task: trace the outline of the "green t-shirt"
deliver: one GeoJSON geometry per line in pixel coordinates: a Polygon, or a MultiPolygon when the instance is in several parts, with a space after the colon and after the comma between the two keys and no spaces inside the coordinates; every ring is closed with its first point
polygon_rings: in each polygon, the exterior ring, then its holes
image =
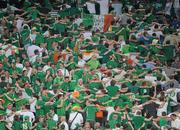
{"type": "Polygon", "coordinates": [[[53,81],[53,85],[57,84],[58,86],[59,88],[62,82],[63,84],[63,79],[61,77],[57,76],[53,81]]]}
{"type": "Polygon", "coordinates": [[[100,64],[98,60],[95,60],[92,59],[86,63],[90,66],[91,71],[92,70],[94,70],[98,68],[100,64]]]}
{"type": "Polygon", "coordinates": [[[103,86],[101,82],[91,82],[90,81],[89,86],[91,92],[94,92],[103,86]]]}
{"type": "Polygon", "coordinates": [[[148,53],[149,52],[147,48],[141,45],[140,45],[138,46],[137,47],[139,53],[140,51],[140,55],[143,57],[146,57],[148,53]]]}
{"type": "Polygon", "coordinates": [[[111,99],[109,95],[105,95],[102,97],[98,97],[97,100],[98,101],[101,103],[105,103],[111,99]]]}
{"type": "Polygon", "coordinates": [[[150,53],[153,55],[161,53],[160,52],[160,48],[159,48],[155,45],[151,45],[150,48],[150,53]]]}
{"type": "Polygon", "coordinates": [[[108,95],[113,97],[116,96],[119,90],[119,87],[117,86],[109,86],[105,89],[107,89],[108,95]]]}
{"type": "Polygon", "coordinates": [[[70,88],[70,82],[63,82],[60,88],[64,91],[69,92],[70,88]]]}
{"type": "Polygon", "coordinates": [[[33,87],[34,92],[38,95],[39,95],[41,89],[40,85],[34,84],[33,87]]]}
{"type": "Polygon", "coordinates": [[[36,20],[36,19],[38,16],[40,12],[36,9],[32,9],[30,6],[27,10],[27,11],[29,14],[32,20],[36,20]]]}
{"type": "Polygon", "coordinates": [[[61,107],[57,107],[56,112],[58,116],[65,116],[66,114],[66,107],[68,106],[68,102],[70,101],[67,100],[63,101],[58,100],[57,103],[57,105],[60,105],[62,101],[62,105],[61,107]]]}
{"type": "Polygon", "coordinates": [[[42,34],[38,33],[36,36],[36,37],[35,41],[37,45],[41,45],[40,44],[45,42],[44,37],[42,34]]]}
{"type": "Polygon", "coordinates": [[[133,93],[138,93],[139,91],[139,87],[135,85],[136,86],[131,85],[127,87],[129,88],[129,90],[133,93]]]}
{"type": "Polygon", "coordinates": [[[46,115],[45,114],[44,110],[45,102],[41,100],[37,100],[37,104],[36,105],[40,107],[40,109],[36,109],[36,115],[37,117],[42,116],[46,115]]]}
{"type": "Polygon", "coordinates": [[[0,129],[3,130],[7,130],[6,125],[8,124],[4,121],[0,121],[0,129]]]}
{"type": "Polygon", "coordinates": [[[56,122],[54,120],[50,119],[49,118],[46,122],[48,130],[55,130],[52,128],[56,127],[56,122]]]}
{"type": "Polygon", "coordinates": [[[54,30],[58,31],[59,33],[64,32],[65,32],[66,27],[65,24],[57,23],[54,25],[54,30]]]}
{"type": "Polygon", "coordinates": [[[152,14],[148,14],[148,16],[146,18],[145,22],[148,22],[146,23],[151,24],[155,18],[156,17],[152,14]]]}
{"type": "Polygon", "coordinates": [[[19,121],[14,120],[12,128],[14,129],[12,130],[21,130],[22,128],[22,123],[19,121]]]}
{"type": "Polygon", "coordinates": [[[108,61],[106,65],[108,68],[113,68],[111,69],[116,68],[118,67],[118,63],[114,60],[109,60],[111,61],[108,61]]]}
{"type": "Polygon", "coordinates": [[[30,130],[31,126],[32,128],[32,123],[28,121],[26,121],[22,123],[23,130],[30,130]]]}
{"type": "Polygon", "coordinates": [[[32,89],[29,88],[25,88],[25,92],[29,95],[27,96],[32,96],[33,93],[32,89]]]}
{"type": "Polygon", "coordinates": [[[83,77],[83,74],[84,70],[82,69],[77,69],[79,70],[75,70],[73,77],[73,79],[77,80],[83,77]]]}
{"type": "Polygon", "coordinates": [[[111,128],[112,129],[116,127],[114,126],[118,123],[121,123],[121,120],[122,114],[118,113],[113,113],[115,112],[111,113],[109,120],[109,124],[111,128]]]}
{"type": "Polygon", "coordinates": [[[167,46],[163,46],[163,51],[165,56],[167,60],[171,60],[172,59],[174,55],[174,51],[175,47],[174,45],[169,45],[167,46]]]}
{"type": "Polygon", "coordinates": [[[3,99],[6,102],[3,104],[3,107],[7,108],[8,104],[12,104],[12,101],[9,100],[8,97],[12,98],[13,100],[14,98],[18,98],[17,95],[15,93],[9,93],[9,94],[6,94],[3,96],[3,99]],[[9,96],[7,97],[7,96],[9,96]]]}
{"type": "Polygon", "coordinates": [[[84,110],[86,113],[86,120],[89,121],[95,121],[95,115],[98,110],[98,108],[97,107],[93,105],[88,105],[90,106],[86,106],[84,109],[84,110]]]}
{"type": "Polygon", "coordinates": [[[47,48],[48,50],[52,50],[52,43],[54,42],[54,38],[44,38],[44,42],[47,43],[47,48]]]}
{"type": "Polygon", "coordinates": [[[122,50],[123,54],[127,54],[130,53],[130,46],[128,45],[123,45],[123,46],[122,50]]]}
{"type": "Polygon", "coordinates": [[[6,115],[6,111],[4,109],[0,109],[0,115],[6,115]]]}
{"type": "Polygon", "coordinates": [[[132,118],[132,122],[134,126],[134,127],[136,130],[140,128],[143,124],[145,120],[146,119],[142,116],[135,116],[132,118]]]}
{"type": "Polygon", "coordinates": [[[125,38],[124,39],[124,40],[128,40],[129,39],[130,29],[127,27],[122,28],[118,33],[117,31],[117,33],[125,38]]]}
{"type": "Polygon", "coordinates": [[[15,105],[16,103],[16,109],[19,110],[20,110],[20,108],[28,103],[29,103],[27,99],[17,99],[15,105]]]}
{"type": "Polygon", "coordinates": [[[168,124],[168,120],[165,118],[161,117],[159,121],[159,123],[160,127],[165,126],[168,124]]]}
{"type": "Polygon", "coordinates": [[[49,89],[47,90],[52,90],[53,86],[51,85],[53,85],[53,81],[45,81],[45,88],[49,89]]]}
{"type": "Polygon", "coordinates": [[[36,130],[44,130],[43,125],[42,123],[38,122],[36,126],[36,130]]]}

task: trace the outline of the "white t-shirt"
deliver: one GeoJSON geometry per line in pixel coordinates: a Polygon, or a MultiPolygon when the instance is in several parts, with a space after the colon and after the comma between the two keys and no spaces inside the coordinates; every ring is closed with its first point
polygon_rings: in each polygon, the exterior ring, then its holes
{"type": "Polygon", "coordinates": [[[174,8],[180,8],[180,4],[179,0],[174,0],[174,5],[173,3],[174,8]]]}
{"type": "Polygon", "coordinates": [[[171,127],[173,128],[180,129],[180,119],[179,118],[175,119],[177,120],[171,121],[171,127]]]}
{"type": "Polygon", "coordinates": [[[79,61],[78,62],[78,66],[82,68],[85,66],[86,62],[82,59],[79,61]]]}
{"type": "Polygon", "coordinates": [[[102,80],[105,86],[105,87],[110,86],[111,80],[113,79],[106,77],[108,78],[103,78],[102,80]]]}
{"type": "Polygon", "coordinates": [[[107,121],[109,121],[110,115],[115,111],[113,107],[107,107],[106,110],[108,113],[107,117],[107,121]]]}
{"type": "Polygon", "coordinates": [[[20,112],[20,115],[25,116],[23,117],[28,116],[29,117],[29,121],[32,122],[36,121],[35,120],[35,117],[33,112],[29,111],[24,111],[20,112]]]}
{"type": "Polygon", "coordinates": [[[53,119],[55,122],[58,122],[58,115],[56,114],[54,114],[53,119]]]}
{"type": "Polygon", "coordinates": [[[77,114],[77,112],[71,112],[69,117],[69,122],[72,122],[71,127],[72,130],[74,130],[76,128],[76,125],[81,125],[83,123],[83,117],[81,113],[79,113],[77,114]],[[75,120],[72,122],[73,119],[75,120]],[[76,114],[78,115],[76,116],[76,114]],[[77,117],[75,118],[75,116],[77,117]],[[74,118],[75,118],[75,119],[74,118]]]}
{"type": "Polygon", "coordinates": [[[23,69],[23,64],[19,63],[16,63],[16,67],[22,69],[23,69]]]}
{"type": "Polygon", "coordinates": [[[116,13],[116,16],[118,16],[122,14],[122,6],[124,6],[120,3],[113,3],[112,6],[114,9],[116,13]]]}
{"type": "Polygon", "coordinates": [[[95,14],[96,14],[95,5],[95,4],[90,2],[86,2],[87,8],[90,13],[95,14]]]}
{"type": "Polygon", "coordinates": [[[150,81],[154,83],[157,81],[157,77],[151,76],[152,75],[147,75],[146,77],[145,75],[145,80],[150,81]]]}
{"type": "Polygon", "coordinates": [[[37,100],[36,98],[32,97],[32,100],[34,100],[30,105],[30,111],[32,112],[36,112],[36,108],[35,108],[37,100]]]}
{"type": "Polygon", "coordinates": [[[20,32],[24,21],[23,19],[18,19],[17,22],[16,27],[18,30],[18,32],[20,32]]]}
{"type": "Polygon", "coordinates": [[[43,67],[43,72],[47,73],[45,72],[52,67],[49,67],[51,66],[46,65],[43,67]]]}
{"type": "Polygon", "coordinates": [[[30,45],[32,46],[28,46],[27,51],[28,58],[29,57],[31,57],[35,55],[34,52],[36,50],[38,50],[40,53],[41,55],[42,48],[39,48],[41,47],[34,45],[30,45]]]}
{"type": "Polygon", "coordinates": [[[65,68],[57,70],[60,71],[64,77],[69,76],[70,76],[69,71],[66,69],[65,68]]]}
{"type": "Polygon", "coordinates": [[[155,102],[160,105],[164,104],[162,107],[157,109],[157,116],[162,116],[162,112],[166,112],[167,113],[168,102],[163,103],[165,102],[155,102]]]}
{"type": "Polygon", "coordinates": [[[172,2],[168,2],[167,4],[166,2],[165,10],[165,14],[170,15],[171,13],[172,4],[174,4],[172,2]]]}
{"type": "Polygon", "coordinates": [[[79,27],[80,25],[83,21],[81,18],[79,18],[77,19],[76,19],[74,23],[78,25],[79,27]]]}
{"type": "Polygon", "coordinates": [[[171,88],[167,90],[166,89],[166,93],[167,93],[169,98],[171,99],[170,104],[172,106],[176,106],[178,104],[177,99],[177,93],[180,92],[180,89],[178,88],[171,88]]]}
{"type": "Polygon", "coordinates": [[[36,60],[38,56],[39,55],[35,55],[30,58],[29,59],[30,62],[32,63],[36,62],[36,60]]]}
{"type": "Polygon", "coordinates": [[[83,35],[85,39],[91,39],[92,35],[92,32],[84,32],[83,35]]]}
{"type": "Polygon", "coordinates": [[[30,38],[32,42],[36,40],[36,36],[38,35],[35,34],[30,34],[30,38]]]}
{"type": "Polygon", "coordinates": [[[64,130],[69,130],[69,128],[67,122],[63,121],[64,122],[61,122],[60,126],[63,125],[64,125],[64,130]]]}
{"type": "Polygon", "coordinates": [[[25,88],[22,92],[22,97],[28,100],[32,98],[26,93],[25,88]]]}

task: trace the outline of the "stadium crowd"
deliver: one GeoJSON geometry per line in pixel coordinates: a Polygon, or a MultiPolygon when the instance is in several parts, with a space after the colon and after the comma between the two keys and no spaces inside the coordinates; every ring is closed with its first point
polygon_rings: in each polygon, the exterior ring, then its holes
{"type": "Polygon", "coordinates": [[[108,26],[107,30],[103,30],[94,29],[95,15],[101,14],[103,9],[96,8],[95,14],[91,13],[92,10],[87,5],[101,6],[100,0],[91,1],[83,0],[79,1],[63,0],[51,1],[21,0],[14,4],[12,2],[0,10],[0,130],[107,130],[180,130],[180,23],[180,0],[112,0],[108,5],[108,12],[113,18],[108,26]]]}

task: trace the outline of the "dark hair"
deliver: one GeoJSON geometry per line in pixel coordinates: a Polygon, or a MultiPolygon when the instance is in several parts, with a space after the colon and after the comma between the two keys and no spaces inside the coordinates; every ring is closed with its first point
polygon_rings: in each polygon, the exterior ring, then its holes
{"type": "Polygon", "coordinates": [[[176,117],[176,114],[171,114],[171,116],[176,117]]]}
{"type": "Polygon", "coordinates": [[[115,111],[118,107],[119,106],[114,106],[115,111]]]}
{"type": "Polygon", "coordinates": [[[116,127],[120,128],[121,126],[119,122],[118,124],[117,122],[116,127]]]}
{"type": "Polygon", "coordinates": [[[121,87],[122,88],[127,88],[126,84],[122,84],[121,87]]]}
{"type": "Polygon", "coordinates": [[[152,124],[148,124],[147,127],[147,129],[151,129],[152,128],[152,124]]]}
{"type": "Polygon", "coordinates": [[[162,116],[166,116],[167,115],[166,112],[162,112],[162,116]]]}
{"type": "Polygon", "coordinates": [[[156,33],[153,33],[152,36],[155,37],[157,36],[156,33]]]}
{"type": "Polygon", "coordinates": [[[15,121],[20,121],[20,117],[17,115],[15,115],[14,118],[15,121]]]}
{"type": "Polygon", "coordinates": [[[116,82],[115,80],[112,80],[110,84],[112,85],[110,86],[115,86],[116,82]]]}
{"type": "Polygon", "coordinates": [[[106,123],[105,128],[110,128],[110,126],[111,125],[107,124],[106,123]]]}
{"type": "Polygon", "coordinates": [[[143,128],[140,128],[140,130],[146,130],[145,127],[141,127],[143,128]]]}
{"type": "Polygon", "coordinates": [[[128,124],[123,124],[123,129],[125,129],[123,130],[128,129],[128,124]]]}
{"type": "Polygon", "coordinates": [[[151,130],[156,130],[158,129],[154,126],[152,126],[151,130]]]}
{"type": "Polygon", "coordinates": [[[39,50],[37,49],[35,49],[34,52],[35,55],[38,55],[39,54],[39,50]]]}
{"type": "Polygon", "coordinates": [[[133,80],[135,81],[132,81],[132,85],[136,85],[137,81],[133,80]]]}
{"type": "Polygon", "coordinates": [[[174,88],[174,83],[172,83],[174,82],[170,83],[170,88],[174,88]]]}
{"type": "Polygon", "coordinates": [[[127,13],[129,12],[128,7],[124,7],[124,12],[127,13]]]}
{"type": "Polygon", "coordinates": [[[25,105],[26,110],[27,109],[30,109],[30,105],[25,105]]]}
{"type": "Polygon", "coordinates": [[[5,76],[2,76],[1,79],[3,82],[5,80],[5,76]]]}
{"type": "Polygon", "coordinates": [[[142,113],[139,111],[137,111],[137,115],[141,115],[142,113]]]}
{"type": "Polygon", "coordinates": [[[61,129],[65,129],[65,125],[63,123],[60,127],[61,129]]]}
{"type": "Polygon", "coordinates": [[[168,40],[167,39],[166,44],[170,44],[170,40],[168,40]]]}
{"type": "Polygon", "coordinates": [[[159,27],[158,23],[157,25],[156,23],[154,26],[155,29],[158,29],[159,27]]]}

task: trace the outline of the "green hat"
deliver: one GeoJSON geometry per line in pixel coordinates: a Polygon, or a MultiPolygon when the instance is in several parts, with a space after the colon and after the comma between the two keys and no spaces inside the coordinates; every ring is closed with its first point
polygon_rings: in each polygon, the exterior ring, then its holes
{"type": "Polygon", "coordinates": [[[74,111],[80,110],[80,108],[81,108],[79,104],[75,104],[71,106],[73,107],[71,109],[74,111]]]}

